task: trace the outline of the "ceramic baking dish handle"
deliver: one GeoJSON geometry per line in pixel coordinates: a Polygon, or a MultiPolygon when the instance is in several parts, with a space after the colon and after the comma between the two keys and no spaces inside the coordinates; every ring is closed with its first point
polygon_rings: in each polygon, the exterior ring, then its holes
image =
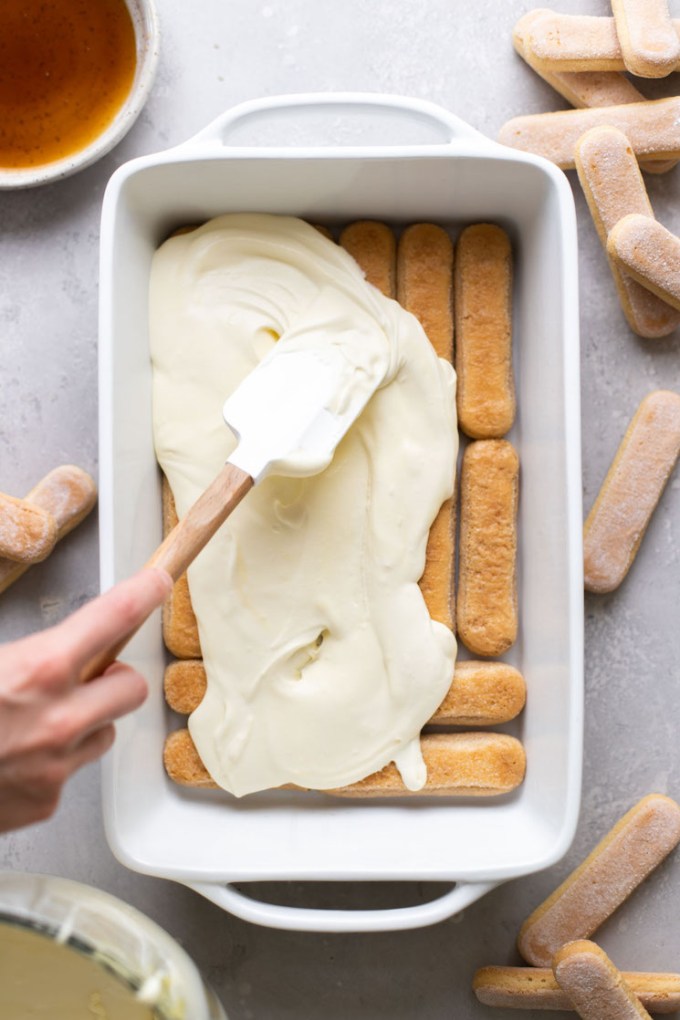
{"type": "MultiPolygon", "coordinates": [[[[364,127],[372,127],[371,136],[375,134],[376,118],[391,122],[386,134],[391,135],[400,123],[427,130],[428,142],[404,143],[403,138],[389,139],[392,145],[402,150],[413,145],[444,146],[457,149],[461,142],[470,141],[478,151],[481,145],[495,150],[501,147],[440,106],[424,100],[387,94],[342,92],[338,93],[308,93],[266,97],[242,103],[225,112],[179,148],[193,148],[208,145],[221,147],[261,148],[250,143],[242,144],[238,141],[238,131],[266,118],[280,118],[287,127],[311,113],[340,116],[346,120],[355,119],[358,129],[363,119],[364,127]]],[[[321,152],[327,155],[386,151],[391,145],[357,144],[294,146],[295,154],[321,152]]],[[[286,151],[277,146],[276,150],[281,155],[286,151]]]]}
{"type": "Polygon", "coordinates": [[[432,925],[458,913],[497,886],[498,882],[457,883],[443,895],[426,903],[408,907],[371,910],[338,910],[291,907],[272,904],[249,897],[231,885],[205,882],[190,882],[188,886],[228,912],[242,919],[267,927],[296,931],[335,933],[361,933],[406,930],[432,925]]]}

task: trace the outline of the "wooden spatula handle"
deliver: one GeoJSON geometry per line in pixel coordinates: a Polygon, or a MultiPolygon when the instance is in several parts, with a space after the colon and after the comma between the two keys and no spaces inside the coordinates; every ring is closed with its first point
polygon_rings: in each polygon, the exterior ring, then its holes
{"type": "Polygon", "coordinates": [[[252,477],[228,462],[216,478],[169,534],[149,560],[147,566],[161,567],[167,571],[175,581],[179,578],[254,484],[252,477]]]}
{"type": "MultiPolygon", "coordinates": [[[[175,582],[179,578],[255,483],[252,477],[239,468],[227,463],[215,479],[168,535],[149,560],[147,566],[159,567],[167,571],[175,582]]],[[[113,647],[98,655],[85,667],[81,679],[85,682],[99,676],[116,658],[136,632],[137,627],[113,647]]]]}

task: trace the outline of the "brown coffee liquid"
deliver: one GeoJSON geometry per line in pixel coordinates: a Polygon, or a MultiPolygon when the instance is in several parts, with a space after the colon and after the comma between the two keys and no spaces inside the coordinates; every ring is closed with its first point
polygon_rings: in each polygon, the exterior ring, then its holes
{"type": "Polygon", "coordinates": [[[105,130],[129,95],[136,68],[136,45],[132,19],[124,0],[0,0],[0,169],[34,167],[66,157],[82,149],[105,130]]]}

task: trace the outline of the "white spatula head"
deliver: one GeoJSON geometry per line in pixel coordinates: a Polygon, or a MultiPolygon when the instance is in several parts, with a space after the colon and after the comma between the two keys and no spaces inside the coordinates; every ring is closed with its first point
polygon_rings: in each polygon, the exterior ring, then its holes
{"type": "Polygon", "coordinates": [[[223,405],[224,420],[240,442],[228,462],[242,469],[257,482],[270,473],[292,476],[309,476],[320,472],[330,463],[337,445],[361,412],[381,380],[349,365],[338,347],[326,347],[322,350],[275,349],[249,374],[223,405]]]}

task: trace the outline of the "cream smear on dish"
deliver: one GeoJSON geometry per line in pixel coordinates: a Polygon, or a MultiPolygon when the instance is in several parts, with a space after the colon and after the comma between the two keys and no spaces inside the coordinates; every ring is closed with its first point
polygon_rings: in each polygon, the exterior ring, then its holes
{"type": "Polygon", "coordinates": [[[171,485],[180,518],[213,479],[237,444],[221,418],[224,400],[274,346],[339,347],[346,356],[348,381],[379,371],[380,387],[339,445],[330,466],[312,477],[266,477],[245,499],[187,571],[208,681],[208,691],[189,721],[190,732],[205,765],[217,783],[238,796],[290,783],[320,790],[351,784],[394,760],[408,789],[421,789],[427,779],[418,734],[445,696],[453,673],[455,641],[450,629],[430,619],[418,583],[424,567],[428,531],[443,501],[452,495],[456,451],[455,376],[451,365],[437,358],[417,320],[366,282],[353,258],[300,219],[262,214],[234,214],[220,217],[191,232],[171,238],[155,254],[151,273],[150,308],[154,428],[157,457],[171,485]]]}

